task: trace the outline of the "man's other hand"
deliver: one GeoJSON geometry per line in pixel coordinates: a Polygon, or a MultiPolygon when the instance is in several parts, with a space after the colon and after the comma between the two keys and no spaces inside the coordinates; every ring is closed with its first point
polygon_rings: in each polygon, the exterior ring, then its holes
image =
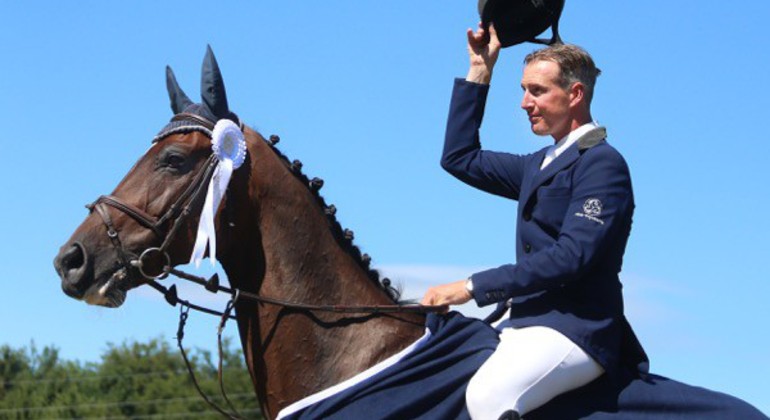
{"type": "Polygon", "coordinates": [[[456,282],[446,284],[429,288],[421,302],[422,305],[460,305],[472,300],[472,295],[466,288],[466,280],[461,280],[456,282]]]}

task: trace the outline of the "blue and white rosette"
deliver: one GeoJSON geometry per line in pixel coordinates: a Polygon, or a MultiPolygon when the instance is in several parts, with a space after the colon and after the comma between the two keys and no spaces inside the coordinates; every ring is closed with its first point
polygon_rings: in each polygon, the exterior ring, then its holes
{"type": "Polygon", "coordinates": [[[216,235],[214,221],[214,217],[225,193],[234,170],[242,165],[246,156],[246,145],[244,137],[238,125],[231,120],[223,119],[217,122],[212,133],[212,148],[219,161],[210,181],[205,201],[201,213],[196,240],[191,257],[190,263],[194,263],[198,268],[205,254],[207,244],[209,249],[209,258],[213,267],[215,266],[216,252],[216,235]]]}

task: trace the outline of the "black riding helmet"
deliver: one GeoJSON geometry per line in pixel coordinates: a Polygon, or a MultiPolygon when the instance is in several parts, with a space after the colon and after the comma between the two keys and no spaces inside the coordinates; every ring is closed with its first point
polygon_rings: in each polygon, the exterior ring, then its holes
{"type": "Polygon", "coordinates": [[[558,22],[566,0],[478,0],[478,9],[484,28],[487,28],[493,22],[503,48],[525,42],[530,42],[553,45],[563,43],[558,33],[558,22]],[[552,36],[551,40],[535,38],[552,26],[552,36]]]}

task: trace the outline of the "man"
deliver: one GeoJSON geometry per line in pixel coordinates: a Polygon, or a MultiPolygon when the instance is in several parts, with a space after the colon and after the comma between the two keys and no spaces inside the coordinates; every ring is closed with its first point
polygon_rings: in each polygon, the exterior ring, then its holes
{"type": "Polygon", "coordinates": [[[618,275],[630,230],[634,204],[630,175],[623,157],[605,141],[606,133],[592,118],[590,107],[596,78],[600,73],[590,56],[579,47],[568,45],[551,46],[527,55],[521,84],[523,91],[521,107],[527,113],[533,133],[554,138],[555,145],[525,156],[481,150],[479,131],[487,93],[501,45],[493,26],[468,31],[469,71],[466,79],[455,81],[441,166],[463,182],[488,192],[519,201],[516,239],[517,262],[474,274],[467,279],[429,289],[421,303],[433,305],[458,305],[474,299],[479,306],[510,304],[510,317],[497,327],[501,330],[500,345],[470,381],[465,397],[472,419],[497,418],[506,411],[508,418],[515,418],[541,406],[557,395],[585,385],[604,374],[615,375],[622,364],[644,363],[647,359],[623,316],[623,303],[618,275]]]}

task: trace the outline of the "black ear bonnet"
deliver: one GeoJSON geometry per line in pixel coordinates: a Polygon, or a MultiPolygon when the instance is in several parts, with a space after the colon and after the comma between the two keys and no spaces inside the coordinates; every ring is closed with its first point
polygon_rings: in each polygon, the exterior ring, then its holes
{"type": "MultiPolygon", "coordinates": [[[[229,110],[224,83],[217,61],[210,46],[208,46],[204,57],[201,74],[201,104],[193,103],[180,87],[171,68],[166,66],[166,85],[173,114],[188,113],[202,117],[214,123],[221,119],[229,119],[240,125],[239,117],[229,110]]],[[[162,137],[167,133],[184,126],[197,124],[191,121],[179,120],[170,122],[167,126],[163,128],[156,138],[162,137]]]]}

